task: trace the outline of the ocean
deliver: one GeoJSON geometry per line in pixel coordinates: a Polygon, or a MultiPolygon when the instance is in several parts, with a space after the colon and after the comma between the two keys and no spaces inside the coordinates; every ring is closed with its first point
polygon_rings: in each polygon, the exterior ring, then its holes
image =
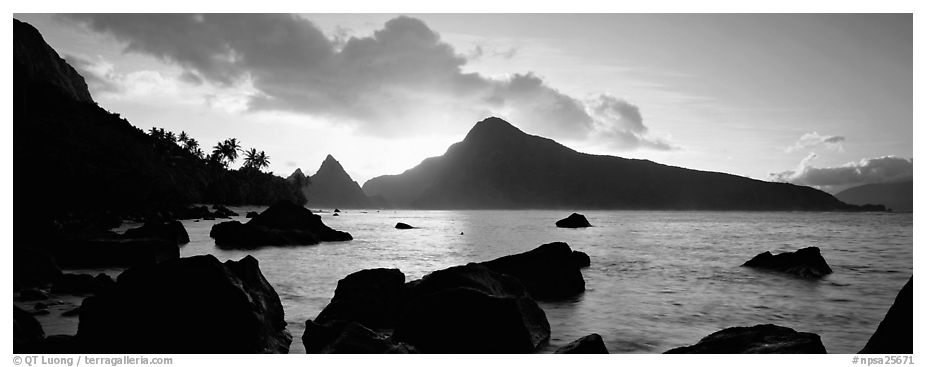
{"type": "MultiPolygon", "coordinates": [[[[338,280],[355,271],[376,267],[399,268],[409,281],[435,270],[527,251],[545,243],[561,241],[590,256],[592,266],[583,270],[587,291],[575,299],[540,303],[551,324],[552,336],[541,352],[548,352],[590,333],[600,334],[611,353],[660,353],[675,347],[693,344],[711,333],[729,327],[770,323],[819,334],[829,353],[855,353],[863,347],[912,273],[913,214],[877,213],[645,211],[582,211],[594,227],[581,229],[557,229],[553,223],[571,213],[560,211],[474,211],[344,210],[336,216],[329,210],[320,214],[327,226],[353,234],[354,241],[324,243],[312,246],[280,247],[246,251],[217,249],[208,234],[212,225],[221,221],[183,221],[192,241],[180,250],[183,257],[212,253],[221,260],[238,259],[248,254],[258,258],[262,272],[281,297],[293,341],[290,353],[305,352],[301,340],[305,320],[314,318],[330,301],[338,280]],[[808,280],[739,266],[760,252],[792,251],[809,246],[818,246],[834,273],[820,280],[808,280]],[[394,230],[397,221],[417,227],[410,230],[394,230]]],[[[76,318],[65,320],[53,313],[38,319],[72,334],[76,329],[76,318]]],[[[246,211],[264,209],[257,207],[233,207],[242,222],[246,211]]],[[[101,269],[115,275],[120,269],[101,269]]]]}

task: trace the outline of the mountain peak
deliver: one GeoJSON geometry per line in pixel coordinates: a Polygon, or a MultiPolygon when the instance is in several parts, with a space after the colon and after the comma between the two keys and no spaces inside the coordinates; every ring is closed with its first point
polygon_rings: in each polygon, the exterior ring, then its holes
{"type": "Polygon", "coordinates": [[[493,116],[477,122],[469,132],[464,139],[464,141],[483,140],[492,138],[509,137],[519,135],[524,135],[525,133],[505,120],[493,116]]]}
{"type": "Polygon", "coordinates": [[[70,65],[50,46],[46,42],[37,29],[28,23],[22,22],[14,18],[13,23],[14,35],[13,50],[14,56],[15,94],[18,98],[27,93],[31,95],[33,100],[36,96],[44,99],[54,97],[62,97],[74,101],[88,103],[94,103],[84,78],[70,65]]]}

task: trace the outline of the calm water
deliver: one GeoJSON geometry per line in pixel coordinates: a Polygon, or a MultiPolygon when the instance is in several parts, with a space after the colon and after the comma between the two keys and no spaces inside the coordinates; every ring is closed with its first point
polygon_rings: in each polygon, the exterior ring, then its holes
{"type": "MultiPolygon", "coordinates": [[[[770,323],[819,334],[829,353],[853,353],[861,349],[912,272],[912,214],[844,213],[667,212],[663,211],[590,211],[584,213],[595,227],[583,229],[558,229],[552,224],[570,213],[558,211],[373,211],[346,210],[337,217],[321,212],[324,222],[333,228],[350,232],[355,239],[349,242],[244,251],[217,250],[208,234],[215,221],[184,221],[192,242],[181,249],[183,257],[211,253],[221,260],[238,259],[249,253],[258,259],[263,273],[281,297],[293,338],[291,353],[305,352],[301,340],[305,320],[314,318],[330,300],[338,280],[351,273],[366,268],[385,267],[402,269],[408,281],[442,268],[527,251],[547,242],[562,241],[592,257],[592,267],[583,270],[587,291],[578,299],[542,304],[553,330],[547,352],[589,333],[600,333],[611,353],[660,353],[674,347],[692,344],[708,334],[726,327],[770,323]],[[818,246],[835,273],[817,282],[739,267],[744,262],[762,251],[791,251],[808,246],[818,246]],[[400,220],[419,228],[404,231],[391,228],[400,220]]],[[[241,213],[261,207],[232,208],[241,213]]]]}

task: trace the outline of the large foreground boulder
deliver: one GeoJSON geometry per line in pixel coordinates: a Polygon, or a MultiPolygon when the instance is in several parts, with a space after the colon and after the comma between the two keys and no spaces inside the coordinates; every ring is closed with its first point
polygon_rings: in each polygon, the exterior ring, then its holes
{"type": "Polygon", "coordinates": [[[155,265],[140,266],[128,269],[119,276],[115,288],[106,293],[85,299],[81,307],[77,339],[85,352],[96,353],[287,353],[292,338],[286,330],[282,305],[277,294],[261,273],[257,260],[250,256],[237,261],[219,262],[212,254],[172,260],[155,265]]]}
{"type": "Polygon", "coordinates": [[[424,353],[530,353],[550,337],[550,326],[543,311],[516,279],[493,271],[484,265],[468,264],[434,272],[415,282],[409,283],[410,293],[408,302],[393,335],[396,340],[408,343],[424,353]]]}
{"type": "Polygon", "coordinates": [[[767,251],[756,256],[741,266],[748,267],[758,268],[782,272],[806,278],[819,278],[831,273],[832,270],[822,256],[819,248],[815,247],[806,247],[793,252],[787,252],[774,255],[767,251]]]}
{"type": "Polygon", "coordinates": [[[41,325],[30,313],[14,305],[13,334],[13,353],[28,353],[34,351],[34,346],[44,340],[45,334],[41,325]]]}
{"type": "Polygon", "coordinates": [[[321,324],[337,320],[346,320],[358,322],[367,327],[378,329],[390,329],[394,327],[404,302],[403,296],[405,281],[405,275],[398,269],[380,269],[362,270],[351,274],[339,281],[334,296],[331,301],[316,318],[315,322],[321,324]]]}
{"type": "Polygon", "coordinates": [[[573,213],[566,218],[560,220],[555,223],[557,227],[564,228],[581,228],[590,227],[591,225],[588,221],[583,215],[577,213],[573,213]]]}
{"type": "Polygon", "coordinates": [[[306,331],[302,339],[308,353],[347,354],[404,354],[417,352],[414,348],[404,343],[396,341],[392,338],[372,330],[356,322],[340,321],[329,322],[324,324],[318,324],[308,319],[306,323],[306,331]]]}
{"type": "Polygon", "coordinates": [[[303,207],[287,201],[282,201],[273,205],[244,224],[235,221],[216,224],[210,232],[210,236],[215,238],[217,246],[228,248],[254,248],[266,246],[295,245],[310,245],[328,241],[347,241],[352,240],[352,236],[348,233],[335,230],[327,226],[321,221],[321,217],[303,207]]]}
{"type": "Polygon", "coordinates": [[[897,295],[892,305],[874,333],[859,354],[913,354],[913,301],[912,276],[897,295]]]}
{"type": "Polygon", "coordinates": [[[502,257],[482,264],[496,272],[510,276],[520,281],[533,298],[545,300],[571,297],[583,293],[585,289],[585,283],[580,269],[581,261],[577,260],[571,248],[564,242],[555,242],[543,245],[528,252],[502,257]]]}
{"type": "Polygon", "coordinates": [[[714,333],[700,340],[697,344],[673,349],[665,352],[671,354],[807,354],[816,354],[827,353],[818,334],[795,331],[790,328],[768,324],[749,327],[731,327],[714,333]]]}
{"type": "Polygon", "coordinates": [[[570,343],[560,348],[555,351],[556,354],[607,354],[609,353],[600,335],[596,333],[593,333],[570,343]]]}
{"type": "Polygon", "coordinates": [[[131,238],[160,238],[178,245],[186,244],[190,242],[189,236],[182,223],[173,219],[172,221],[152,221],[146,223],[141,227],[129,229],[124,233],[124,237],[131,238]]]}

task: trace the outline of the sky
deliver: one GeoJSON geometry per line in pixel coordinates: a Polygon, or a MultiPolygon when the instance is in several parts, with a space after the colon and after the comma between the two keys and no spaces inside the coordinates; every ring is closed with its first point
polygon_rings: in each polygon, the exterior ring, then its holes
{"type": "Polygon", "coordinates": [[[231,136],[270,155],[270,171],[285,177],[297,168],[312,175],[327,155],[332,154],[359,184],[379,175],[400,173],[461,140],[474,123],[490,116],[500,116],[529,134],[551,138],[581,152],[652,160],[664,164],[812,186],[835,193],[851,186],[912,178],[913,126],[913,20],[910,14],[224,14],[17,14],[13,17],[34,24],[53,48],[83,75],[96,102],[145,130],[154,126],[177,132],[184,131],[208,147],[231,136]]]}

